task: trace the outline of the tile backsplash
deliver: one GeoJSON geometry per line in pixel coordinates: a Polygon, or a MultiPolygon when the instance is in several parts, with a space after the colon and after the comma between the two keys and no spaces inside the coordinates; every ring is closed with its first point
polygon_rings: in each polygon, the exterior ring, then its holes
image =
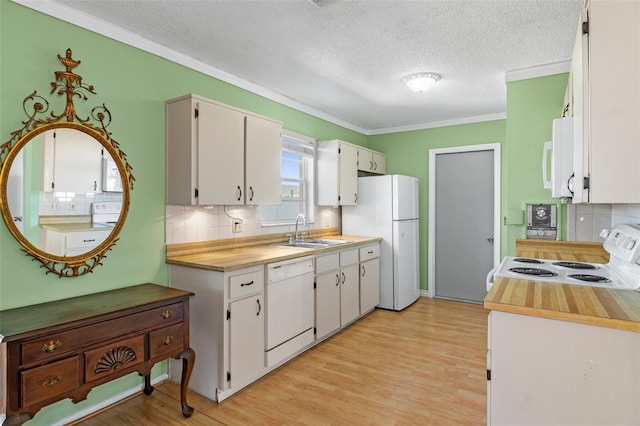
{"type": "MultiPolygon", "coordinates": [[[[296,226],[292,225],[261,226],[259,206],[183,206],[167,205],[166,210],[166,243],[169,244],[222,239],[280,233],[293,233],[296,226]],[[233,220],[230,216],[242,219],[241,232],[233,233],[233,220]]],[[[341,209],[332,207],[321,207],[315,206],[314,223],[309,224],[305,227],[300,226],[301,231],[341,226],[341,209]]]]}
{"type": "Polygon", "coordinates": [[[599,235],[602,229],[609,228],[613,225],[620,223],[640,223],[640,204],[569,204],[567,212],[567,239],[571,241],[587,241],[600,242],[605,241],[599,235]]]}
{"type": "Polygon", "coordinates": [[[40,192],[39,199],[39,216],[80,216],[91,215],[91,207],[92,203],[111,201],[122,201],[122,193],[117,192],[87,193],[63,192],[40,192]]]}

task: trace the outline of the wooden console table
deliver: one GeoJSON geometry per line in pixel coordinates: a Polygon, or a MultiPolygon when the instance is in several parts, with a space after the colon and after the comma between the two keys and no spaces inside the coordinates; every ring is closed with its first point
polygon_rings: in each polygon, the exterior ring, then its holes
{"type": "Polygon", "coordinates": [[[189,298],[194,293],[153,284],[144,284],[120,289],[9,310],[0,311],[0,412],[8,416],[5,425],[19,425],[30,419],[43,407],[64,398],[70,398],[75,403],[85,400],[91,388],[136,371],[144,378],[144,393],[150,395],[154,389],[150,382],[151,369],[155,363],[170,358],[182,359],[181,402],[183,415],[188,418],[193,412],[186,399],[188,382],[194,365],[195,353],[189,346],[189,298]]]}

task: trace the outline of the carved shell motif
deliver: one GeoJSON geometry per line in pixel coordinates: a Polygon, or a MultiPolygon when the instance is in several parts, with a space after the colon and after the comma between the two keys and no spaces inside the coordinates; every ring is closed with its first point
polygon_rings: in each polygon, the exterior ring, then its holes
{"type": "Polygon", "coordinates": [[[104,353],[97,363],[94,372],[98,374],[105,372],[118,370],[128,363],[129,363],[137,359],[137,356],[135,352],[132,348],[125,346],[119,346],[104,353]]]}

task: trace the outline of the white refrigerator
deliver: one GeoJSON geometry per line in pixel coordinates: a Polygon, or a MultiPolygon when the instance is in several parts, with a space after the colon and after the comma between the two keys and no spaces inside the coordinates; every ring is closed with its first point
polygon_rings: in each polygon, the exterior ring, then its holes
{"type": "Polygon", "coordinates": [[[342,234],[347,235],[382,237],[380,255],[380,303],[377,307],[401,311],[419,298],[419,231],[418,178],[400,175],[363,176],[358,179],[358,204],[354,206],[342,206],[342,234]]]}

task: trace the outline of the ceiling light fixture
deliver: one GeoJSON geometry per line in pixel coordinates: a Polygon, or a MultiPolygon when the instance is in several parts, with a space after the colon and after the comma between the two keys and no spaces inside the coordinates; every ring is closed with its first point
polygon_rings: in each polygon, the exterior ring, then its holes
{"type": "Polygon", "coordinates": [[[401,81],[409,87],[412,91],[417,92],[425,92],[435,84],[441,77],[439,74],[431,72],[419,72],[421,73],[416,73],[406,76],[401,81]]]}

